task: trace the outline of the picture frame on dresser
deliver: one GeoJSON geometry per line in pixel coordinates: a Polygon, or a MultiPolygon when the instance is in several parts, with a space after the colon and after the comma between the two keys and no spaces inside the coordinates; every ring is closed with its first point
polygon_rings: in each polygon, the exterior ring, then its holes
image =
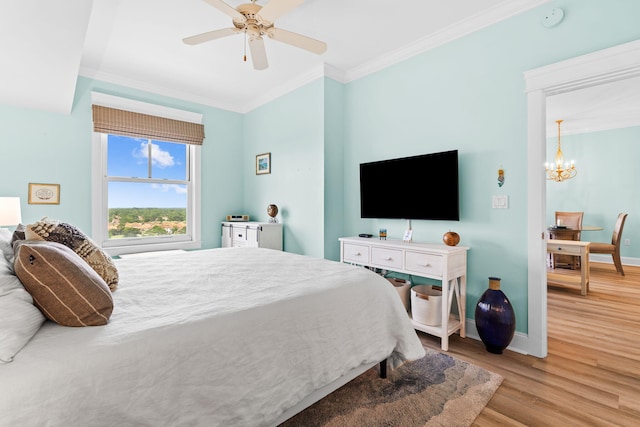
{"type": "Polygon", "coordinates": [[[60,204],[60,184],[29,183],[28,186],[28,204],[60,204]]]}
{"type": "Polygon", "coordinates": [[[264,153],[256,156],[256,175],[267,174],[271,174],[271,153],[264,153]]]}

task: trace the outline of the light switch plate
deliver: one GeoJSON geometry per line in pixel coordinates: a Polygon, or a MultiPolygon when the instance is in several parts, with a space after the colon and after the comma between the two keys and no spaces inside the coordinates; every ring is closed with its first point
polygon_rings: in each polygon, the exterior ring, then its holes
{"type": "Polygon", "coordinates": [[[495,194],[492,198],[492,208],[497,209],[507,209],[508,207],[508,196],[504,195],[496,196],[495,194]]]}

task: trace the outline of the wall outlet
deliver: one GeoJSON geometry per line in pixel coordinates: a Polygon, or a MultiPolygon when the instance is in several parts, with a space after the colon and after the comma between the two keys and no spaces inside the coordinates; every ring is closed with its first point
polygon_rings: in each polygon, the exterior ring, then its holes
{"type": "Polygon", "coordinates": [[[630,239],[624,239],[624,245],[626,246],[630,246],[631,244],[631,243],[630,239]]]}

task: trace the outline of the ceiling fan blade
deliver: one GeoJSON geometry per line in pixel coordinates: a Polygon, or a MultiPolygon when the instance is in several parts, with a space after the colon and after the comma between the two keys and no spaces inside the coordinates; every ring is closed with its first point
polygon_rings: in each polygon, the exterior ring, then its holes
{"type": "Polygon", "coordinates": [[[217,39],[225,37],[239,33],[239,30],[236,28],[227,28],[223,29],[211,31],[185,38],[183,40],[184,43],[190,45],[195,45],[217,39]]]}
{"type": "Polygon", "coordinates": [[[285,14],[291,10],[295,8],[304,2],[304,0],[271,0],[259,11],[258,16],[263,20],[272,23],[279,17],[285,14]]]}
{"type": "Polygon", "coordinates": [[[246,18],[240,13],[235,9],[223,1],[221,0],[203,0],[206,2],[229,16],[235,21],[241,22],[245,22],[246,18]]]}
{"type": "Polygon", "coordinates": [[[273,28],[268,31],[268,36],[274,40],[307,50],[313,53],[320,54],[324,53],[327,49],[327,43],[296,33],[277,28],[273,28]]]}
{"type": "Polygon", "coordinates": [[[262,37],[257,37],[249,40],[249,46],[253,63],[254,69],[259,70],[263,70],[268,68],[268,63],[266,55],[266,51],[262,37]]]}

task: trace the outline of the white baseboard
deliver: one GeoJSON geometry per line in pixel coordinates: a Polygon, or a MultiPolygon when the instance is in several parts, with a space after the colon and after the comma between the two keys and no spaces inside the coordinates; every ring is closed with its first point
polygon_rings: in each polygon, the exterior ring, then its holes
{"type": "MultiPolygon", "coordinates": [[[[589,254],[589,258],[590,262],[598,262],[610,264],[613,264],[613,260],[611,255],[599,254],[589,254]]],[[[621,261],[623,265],[636,266],[640,266],[640,258],[625,257],[621,257],[621,261]]]]}
{"type": "MultiPolygon", "coordinates": [[[[532,348],[528,334],[515,331],[516,332],[513,339],[507,349],[519,353],[527,355],[533,355],[540,358],[532,348]]],[[[466,337],[480,341],[481,341],[477,331],[474,319],[466,318],[466,337]]],[[[611,255],[597,254],[590,254],[589,259],[593,262],[600,262],[614,265],[611,255]]],[[[622,257],[621,260],[623,265],[636,266],[640,266],[640,258],[622,257]]]]}
{"type": "MultiPolygon", "coordinates": [[[[515,352],[527,355],[536,355],[528,349],[530,348],[529,338],[527,334],[516,331],[513,339],[507,349],[515,352]]],[[[479,341],[482,341],[478,334],[475,323],[475,320],[471,319],[466,319],[466,337],[479,341]]]]}

